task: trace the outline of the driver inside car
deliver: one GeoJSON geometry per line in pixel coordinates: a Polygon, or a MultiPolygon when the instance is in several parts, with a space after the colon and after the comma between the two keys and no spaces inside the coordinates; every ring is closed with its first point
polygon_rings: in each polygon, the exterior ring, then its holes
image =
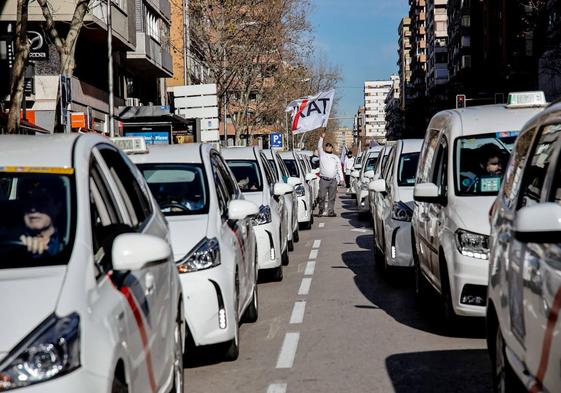
{"type": "Polygon", "coordinates": [[[488,143],[477,148],[479,163],[476,173],[469,171],[465,171],[461,172],[461,184],[463,191],[468,193],[489,192],[496,192],[500,186],[500,179],[503,174],[503,167],[504,153],[499,146],[493,143],[488,143]]]}

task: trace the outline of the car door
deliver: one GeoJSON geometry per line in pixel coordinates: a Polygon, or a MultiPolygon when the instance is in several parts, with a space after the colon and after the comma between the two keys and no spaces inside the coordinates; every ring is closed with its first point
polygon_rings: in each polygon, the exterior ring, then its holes
{"type": "MultiPolygon", "coordinates": [[[[150,351],[148,356],[151,360],[157,386],[164,386],[172,368],[173,356],[173,333],[175,318],[175,304],[171,273],[173,266],[169,263],[159,263],[150,265],[137,272],[130,272],[125,281],[130,288],[145,315],[147,323],[144,330],[150,351]]],[[[128,163],[126,159],[119,150],[109,144],[102,144],[97,147],[97,152],[102,158],[106,166],[106,172],[111,178],[112,186],[122,203],[123,215],[128,218],[129,225],[135,232],[153,235],[167,240],[167,233],[157,220],[150,201],[146,196],[146,187],[142,176],[133,165],[128,163]]]]}
{"type": "Polygon", "coordinates": [[[283,235],[287,233],[288,221],[288,214],[284,196],[278,197],[274,195],[274,188],[276,183],[279,182],[278,175],[265,156],[261,151],[260,155],[260,159],[268,180],[270,179],[270,184],[271,204],[272,208],[275,208],[281,219],[280,226],[281,248],[281,252],[285,249],[286,241],[286,236],[283,235]]]}
{"type": "MultiPolygon", "coordinates": [[[[376,193],[376,209],[377,213],[376,215],[375,232],[377,239],[377,243],[380,249],[383,251],[385,246],[384,240],[385,233],[384,222],[388,213],[387,208],[389,196],[389,188],[391,188],[388,178],[392,172],[395,160],[396,149],[395,146],[391,148],[386,166],[383,171],[381,179],[383,179],[386,184],[386,192],[382,193],[376,193]]],[[[367,159],[365,159],[363,164],[366,164],[367,159]]]]}
{"type": "MultiPolygon", "coordinates": [[[[561,239],[556,243],[523,243],[514,238],[509,253],[510,268],[512,272],[509,283],[512,287],[514,298],[508,300],[515,302],[511,311],[512,326],[517,336],[524,344],[526,351],[524,359],[529,372],[532,376],[545,384],[547,391],[556,391],[553,386],[559,387],[561,353],[553,348],[561,349],[561,342],[559,336],[560,325],[557,317],[561,303],[561,239]],[[523,313],[518,312],[517,307],[523,306],[523,313]]],[[[559,155],[561,131],[561,125],[545,126],[539,134],[525,170],[519,195],[517,210],[535,204],[547,202],[561,203],[561,183],[559,173],[559,160],[555,158],[559,155]]]]}

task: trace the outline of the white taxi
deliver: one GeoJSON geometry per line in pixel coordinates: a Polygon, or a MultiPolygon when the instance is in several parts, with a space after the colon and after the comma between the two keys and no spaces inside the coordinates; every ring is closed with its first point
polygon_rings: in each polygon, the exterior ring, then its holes
{"type": "Polygon", "coordinates": [[[242,320],[252,322],[257,320],[258,310],[256,243],[251,220],[259,214],[259,209],[254,203],[245,200],[232,173],[217,150],[210,145],[194,143],[179,145],[151,145],[146,154],[131,154],[131,159],[138,165],[169,224],[173,252],[183,289],[185,313],[188,331],[195,345],[200,346],[226,342],[225,355],[226,360],[236,360],[239,354],[239,325],[242,320]]]}
{"type": "Polygon", "coordinates": [[[493,367],[494,386],[497,391],[561,392],[561,323],[559,316],[561,305],[561,179],[560,175],[561,127],[561,105],[556,103],[528,123],[520,135],[513,149],[512,158],[506,170],[503,185],[491,212],[490,265],[487,310],[487,341],[493,367]]]}
{"type": "MultiPolygon", "coordinates": [[[[299,241],[298,209],[298,198],[294,192],[285,195],[285,203],[288,211],[289,223],[286,235],[288,242],[288,247],[289,251],[294,251],[294,243],[299,241]]],[[[277,151],[273,150],[263,150],[263,152],[267,158],[271,166],[276,173],[279,179],[293,187],[300,182],[300,178],[291,178],[290,173],[284,162],[277,151]]]]}
{"type": "Polygon", "coordinates": [[[0,391],[37,392],[183,392],[183,370],[184,320],[181,288],[168,241],[169,234],[165,220],[138,170],[121,151],[102,137],[81,135],[58,136],[0,136],[0,285],[0,296],[2,300],[2,321],[0,325],[0,391]]]}
{"type": "Polygon", "coordinates": [[[414,262],[416,275],[416,292],[421,300],[426,289],[432,287],[441,295],[445,320],[449,328],[453,326],[457,316],[484,317],[485,311],[489,262],[489,235],[490,231],[488,212],[499,191],[505,167],[517,135],[527,121],[542,110],[545,104],[543,94],[519,94],[509,96],[509,105],[492,105],[444,111],[435,115],[429,124],[420,157],[414,190],[415,205],[412,221],[412,238],[414,262]],[[525,101],[517,106],[514,101],[525,101]]]}
{"type": "Polygon", "coordinates": [[[374,170],[378,159],[382,150],[382,146],[377,146],[377,147],[369,149],[364,155],[363,163],[355,183],[355,193],[358,212],[360,217],[366,217],[370,210],[369,193],[369,184],[374,177],[374,170]]]}
{"type": "Polygon", "coordinates": [[[387,157],[387,170],[383,172],[380,178],[371,182],[369,188],[376,192],[377,203],[376,214],[373,218],[374,225],[376,262],[381,262],[386,270],[392,267],[413,267],[411,243],[411,220],[413,212],[413,189],[415,182],[419,154],[423,141],[419,139],[406,139],[397,141],[387,157]]]}
{"type": "Polygon", "coordinates": [[[238,184],[246,199],[259,206],[259,214],[254,220],[254,228],[257,244],[257,257],[260,270],[267,270],[273,272],[273,279],[281,281],[283,277],[282,264],[287,265],[289,261],[288,244],[285,234],[288,226],[288,214],[284,200],[285,195],[293,192],[293,187],[278,181],[261,149],[257,147],[234,147],[225,149],[220,152],[236,178],[238,184]]]}
{"type": "Polygon", "coordinates": [[[290,151],[280,153],[280,156],[288,169],[291,177],[299,180],[298,182],[288,183],[294,185],[294,192],[298,199],[298,215],[297,213],[298,224],[304,229],[310,229],[313,223],[313,194],[309,182],[313,181],[318,178],[316,175],[308,172],[299,160],[297,152],[292,150],[290,151]]]}
{"type": "Polygon", "coordinates": [[[306,177],[311,180],[307,180],[312,192],[313,207],[314,209],[318,201],[319,193],[319,185],[320,181],[319,172],[319,168],[313,169],[311,160],[313,156],[313,152],[308,150],[298,151],[298,154],[301,159],[302,168],[306,168],[306,177]],[[315,176],[308,176],[308,174],[312,174],[315,176]]]}

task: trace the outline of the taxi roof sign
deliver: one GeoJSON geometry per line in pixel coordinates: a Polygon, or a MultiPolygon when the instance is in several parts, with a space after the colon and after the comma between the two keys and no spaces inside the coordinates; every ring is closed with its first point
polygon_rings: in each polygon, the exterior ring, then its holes
{"type": "Polygon", "coordinates": [[[115,138],[110,138],[113,143],[127,154],[143,154],[148,153],[148,149],[146,143],[145,137],[113,137],[115,138]]]}
{"type": "Polygon", "coordinates": [[[543,91],[531,91],[529,92],[514,92],[509,94],[507,103],[507,107],[511,108],[530,107],[543,106],[548,105],[543,91]]]}

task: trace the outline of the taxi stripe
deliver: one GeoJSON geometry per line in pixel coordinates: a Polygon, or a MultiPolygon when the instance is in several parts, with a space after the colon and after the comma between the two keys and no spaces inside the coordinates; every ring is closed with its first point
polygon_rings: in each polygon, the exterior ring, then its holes
{"type": "Polygon", "coordinates": [[[530,390],[531,393],[537,393],[543,390],[543,381],[547,371],[553,338],[554,330],[558,320],[561,307],[561,288],[559,288],[555,295],[552,307],[549,314],[542,347],[542,351],[540,363],[536,377],[536,381],[533,385],[530,390]]]}

